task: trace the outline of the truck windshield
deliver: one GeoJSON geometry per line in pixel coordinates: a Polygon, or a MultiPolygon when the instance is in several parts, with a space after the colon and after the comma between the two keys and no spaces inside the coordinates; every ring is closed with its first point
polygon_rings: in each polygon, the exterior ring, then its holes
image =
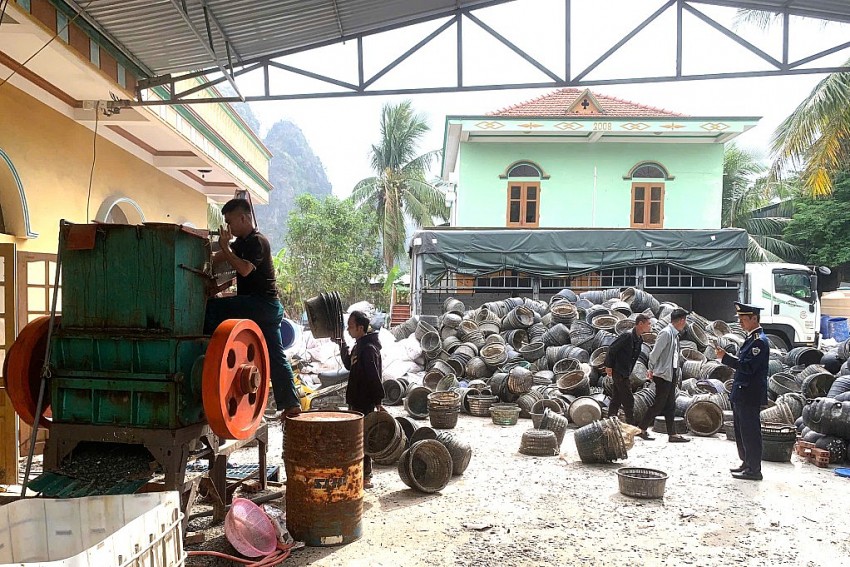
{"type": "Polygon", "coordinates": [[[811,288],[810,277],[808,272],[785,270],[774,270],[774,286],[775,292],[787,295],[811,303],[813,300],[814,295],[811,288]]]}

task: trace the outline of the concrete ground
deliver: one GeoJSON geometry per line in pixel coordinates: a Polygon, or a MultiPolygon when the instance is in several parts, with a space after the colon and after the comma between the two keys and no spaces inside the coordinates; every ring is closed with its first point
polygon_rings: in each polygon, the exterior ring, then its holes
{"type": "MultiPolygon", "coordinates": [[[[404,486],[395,467],[375,467],[374,489],[365,492],[362,539],[345,546],[300,549],[284,565],[350,566],[480,565],[600,565],[622,567],[634,565],[676,565],[721,566],[737,565],[850,566],[850,523],[846,522],[850,481],[793,457],[790,463],[763,463],[764,482],[734,480],[727,469],[738,464],[735,447],[722,433],[710,438],[693,437],[690,444],[668,444],[664,434],[651,441],[636,440],[627,460],[608,465],[585,465],[580,461],[570,429],[557,457],[530,457],[518,453],[522,433],[531,426],[530,420],[521,420],[516,427],[498,427],[487,418],[462,415],[453,433],[472,445],[473,457],[464,475],[454,477],[440,494],[422,494],[404,486]],[[640,500],[620,495],[615,470],[622,465],[657,468],[669,473],[664,500],[640,500]]],[[[222,527],[203,519],[192,521],[191,528],[204,529],[208,537],[202,548],[228,550],[222,527]]],[[[281,464],[281,430],[277,426],[270,430],[269,463],[281,464]]],[[[256,463],[256,449],[243,449],[233,460],[256,463]]],[[[230,565],[196,557],[188,565],[230,565]]],[[[402,407],[389,407],[391,414],[403,415],[402,407]]]]}

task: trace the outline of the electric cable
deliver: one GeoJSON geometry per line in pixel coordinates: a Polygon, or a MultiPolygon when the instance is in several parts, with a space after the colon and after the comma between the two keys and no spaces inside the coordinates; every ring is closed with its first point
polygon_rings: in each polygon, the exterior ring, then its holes
{"type": "Polygon", "coordinates": [[[93,178],[97,155],[96,150],[97,136],[99,120],[99,109],[95,107],[95,123],[92,148],[92,161],[90,171],[90,175],[87,194],[86,205],[86,223],[88,224],[90,220],[90,202],[92,190],[93,178]]]}
{"type": "MultiPolygon", "coordinates": [[[[23,62],[18,64],[18,68],[13,70],[9,75],[0,81],[0,88],[10,80],[13,76],[17,74],[20,69],[24,69],[29,62],[48,46],[66,29],[82,15],[82,12],[91,5],[94,0],[89,0],[73,18],[70,18],[63,27],[58,29],[54,35],[34,53],[23,62]]],[[[5,4],[3,10],[5,13],[5,4]]]]}

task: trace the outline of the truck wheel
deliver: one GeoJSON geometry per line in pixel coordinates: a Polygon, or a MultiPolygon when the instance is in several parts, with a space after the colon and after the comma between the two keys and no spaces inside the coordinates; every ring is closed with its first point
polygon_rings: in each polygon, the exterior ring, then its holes
{"type": "Polygon", "coordinates": [[[767,337],[774,347],[783,350],[788,351],[789,345],[782,336],[770,333],[766,333],[767,337]]]}

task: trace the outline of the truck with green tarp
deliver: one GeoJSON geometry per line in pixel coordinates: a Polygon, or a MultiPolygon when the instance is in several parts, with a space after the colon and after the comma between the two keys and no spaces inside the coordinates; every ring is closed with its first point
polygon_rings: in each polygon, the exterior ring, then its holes
{"type": "Polygon", "coordinates": [[[742,229],[692,230],[586,229],[534,229],[437,227],[416,231],[411,241],[411,310],[416,315],[439,315],[445,298],[455,297],[463,301],[467,308],[475,308],[487,302],[515,296],[546,300],[562,289],[569,288],[578,293],[586,290],[634,287],[651,293],[660,301],[672,301],[707,318],[728,320],[734,318],[734,302],[741,297],[745,280],[748,234],[742,229]]]}

